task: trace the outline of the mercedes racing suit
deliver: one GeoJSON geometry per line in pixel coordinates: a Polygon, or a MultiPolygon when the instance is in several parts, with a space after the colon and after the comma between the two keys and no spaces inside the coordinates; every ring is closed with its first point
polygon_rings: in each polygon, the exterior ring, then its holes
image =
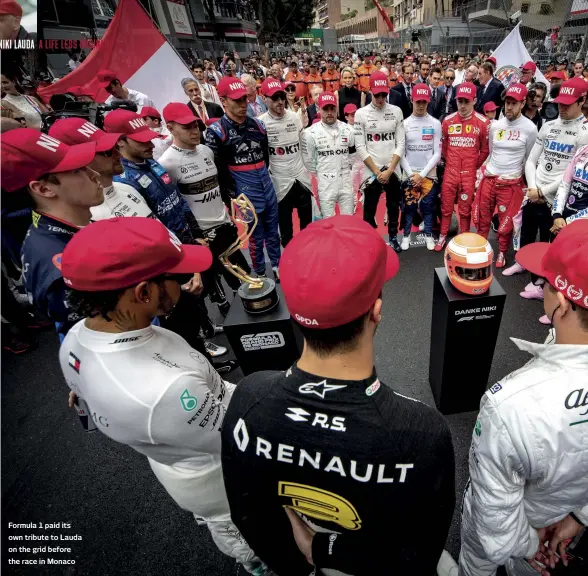
{"type": "Polygon", "coordinates": [[[269,159],[268,142],[265,129],[258,119],[247,117],[242,124],[238,124],[224,115],[221,119],[209,126],[205,134],[205,143],[213,151],[219,174],[221,192],[234,197],[244,193],[252,203],[258,216],[258,222],[250,239],[249,249],[254,269],[258,275],[266,275],[264,251],[264,244],[273,268],[278,266],[281,254],[278,227],[278,207],[276,193],[268,172],[269,159]]]}
{"type": "Polygon", "coordinates": [[[70,390],[86,401],[98,429],[109,438],[132,448],[147,458],[156,477],[180,507],[193,513],[199,524],[206,524],[219,550],[241,562],[250,571],[260,566],[251,550],[231,521],[221,468],[221,429],[234,385],[224,382],[203,355],[191,348],[184,339],[168,330],[154,326],[127,332],[113,334],[88,329],[83,319],[71,329],[60,348],[59,357],[62,371],[70,390]]]}
{"type": "Polygon", "coordinates": [[[294,509],[316,533],[311,544],[313,561],[321,575],[388,576],[392,574],[433,576],[450,527],[454,503],[454,457],[449,427],[440,413],[422,403],[397,393],[379,381],[375,372],[364,380],[337,380],[304,372],[295,365],[285,372],[268,371],[245,377],[233,393],[222,430],[222,466],[232,517],[243,535],[262,560],[279,576],[308,576],[314,572],[296,546],[284,506],[294,509]],[[422,533],[424,517],[426,521],[426,546],[414,534],[422,533]],[[391,571],[391,553],[394,565],[391,571]]]}
{"type": "MultiPolygon", "coordinates": [[[[376,108],[372,103],[356,111],[354,125],[358,157],[365,163],[366,159],[371,158],[379,170],[388,167],[394,156],[403,157],[405,148],[405,131],[403,123],[403,115],[400,108],[390,104],[386,104],[381,108],[376,108]]],[[[395,170],[386,184],[382,184],[375,179],[365,188],[364,211],[364,220],[376,229],[375,217],[382,191],[385,191],[388,216],[388,231],[390,240],[396,238],[398,229],[399,209],[402,196],[400,188],[400,181],[401,173],[399,160],[395,170]]],[[[373,174],[367,165],[364,171],[364,177],[368,177],[373,174]]]]}
{"type": "Polygon", "coordinates": [[[500,253],[506,253],[511,243],[513,231],[513,218],[520,210],[524,195],[523,190],[523,173],[526,160],[537,139],[537,129],[533,122],[522,114],[519,118],[511,122],[504,116],[492,124],[489,131],[489,158],[487,164],[482,166],[483,178],[477,192],[473,207],[473,220],[478,233],[484,237],[488,237],[493,215],[496,207],[499,221],[497,232],[500,253]]]}
{"type": "Polygon", "coordinates": [[[457,112],[446,117],[442,124],[442,155],[445,161],[445,169],[441,191],[441,211],[442,215],[440,237],[447,236],[456,199],[458,206],[460,232],[466,232],[470,231],[471,211],[475,188],[476,172],[487,158],[489,151],[488,135],[490,124],[488,119],[474,111],[469,117],[463,117],[457,112]]]}
{"type": "Polygon", "coordinates": [[[493,574],[499,565],[505,564],[510,575],[536,575],[535,571],[522,559],[534,557],[539,545],[536,529],[551,525],[573,512],[586,524],[588,520],[588,463],[586,410],[588,406],[586,379],[588,372],[588,345],[536,344],[512,338],[518,348],[534,356],[526,365],[492,386],[482,398],[478,417],[472,437],[469,462],[471,480],[465,494],[461,530],[462,545],[459,566],[460,576],[480,576],[493,574]]]}
{"type": "Polygon", "coordinates": [[[318,193],[321,213],[324,218],[335,216],[335,205],[339,204],[340,214],[353,215],[355,206],[354,195],[351,178],[351,169],[355,152],[355,141],[353,127],[338,120],[332,125],[327,125],[321,121],[311,126],[302,132],[301,139],[302,157],[304,164],[311,173],[316,174],[318,185],[318,193]]]}
{"type": "Polygon", "coordinates": [[[567,224],[575,220],[583,218],[588,218],[588,145],[580,148],[566,169],[562,180],[557,191],[553,205],[553,218],[564,218],[567,224]]]}
{"type": "Polygon", "coordinates": [[[274,116],[268,111],[259,117],[267,132],[269,147],[269,169],[271,178],[275,188],[278,201],[279,223],[282,246],[286,246],[293,236],[292,214],[295,207],[297,209],[301,230],[312,222],[312,186],[310,176],[303,163],[300,148],[300,134],[303,129],[303,124],[298,114],[286,109],[283,116],[279,118],[274,116]]]}

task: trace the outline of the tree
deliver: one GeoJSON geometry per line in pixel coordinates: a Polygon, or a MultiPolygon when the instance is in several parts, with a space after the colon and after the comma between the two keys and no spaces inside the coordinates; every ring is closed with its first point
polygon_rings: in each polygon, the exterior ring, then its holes
{"type": "Polygon", "coordinates": [[[314,13],[317,4],[317,0],[257,0],[258,11],[257,11],[260,24],[260,44],[269,41],[279,41],[284,38],[291,37],[310,28],[314,19],[314,13]]]}

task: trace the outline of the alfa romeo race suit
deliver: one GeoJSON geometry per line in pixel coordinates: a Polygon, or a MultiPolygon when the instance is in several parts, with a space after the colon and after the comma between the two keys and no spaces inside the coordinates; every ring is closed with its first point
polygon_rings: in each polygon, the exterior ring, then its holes
{"type": "Polygon", "coordinates": [[[487,164],[482,167],[483,177],[473,205],[473,220],[478,233],[484,237],[488,237],[493,215],[496,207],[499,221],[497,232],[500,253],[506,253],[511,243],[513,231],[513,219],[520,209],[523,199],[523,173],[526,161],[535,143],[537,136],[537,127],[524,115],[511,122],[504,115],[490,126],[489,135],[489,158],[487,164]]]}
{"type": "Polygon", "coordinates": [[[198,523],[207,525],[215,542],[221,551],[243,563],[250,571],[259,566],[252,551],[232,523],[221,470],[221,429],[234,385],[224,382],[203,355],[191,348],[183,338],[163,328],[151,326],[138,330],[113,334],[88,329],[82,320],[70,330],[59,351],[61,368],[69,388],[87,403],[97,428],[112,440],[128,446],[147,457],[156,477],[180,507],[193,513],[198,523]]]}
{"type": "Polygon", "coordinates": [[[489,154],[488,134],[490,123],[488,119],[474,111],[469,117],[463,117],[457,112],[451,114],[444,119],[442,125],[442,155],[445,160],[445,169],[441,192],[441,210],[442,216],[440,232],[440,236],[445,237],[448,232],[454,207],[457,198],[460,232],[466,232],[470,231],[471,212],[477,171],[489,154]]]}
{"type": "Polygon", "coordinates": [[[564,218],[567,224],[581,218],[588,218],[588,146],[582,146],[578,151],[566,169],[562,180],[557,191],[553,205],[553,218],[564,218]]]}
{"type": "Polygon", "coordinates": [[[335,205],[339,202],[340,214],[350,215],[354,214],[354,194],[351,177],[351,172],[355,151],[355,141],[353,127],[338,120],[332,125],[327,125],[322,121],[316,123],[302,132],[301,139],[302,158],[305,166],[312,173],[316,175],[318,183],[318,191],[321,213],[324,218],[335,216],[335,205]]]}
{"type": "Polygon", "coordinates": [[[254,269],[258,275],[265,275],[265,270],[264,244],[273,268],[278,266],[280,258],[280,241],[278,229],[278,208],[276,194],[268,171],[269,159],[268,142],[265,129],[258,119],[249,117],[241,124],[235,123],[225,115],[218,121],[209,126],[205,134],[205,143],[213,151],[216,165],[218,169],[221,192],[235,197],[243,193],[252,202],[258,217],[258,222],[251,237],[249,249],[254,269]]]}
{"type": "Polygon", "coordinates": [[[588,368],[588,345],[536,344],[512,338],[517,347],[534,356],[526,365],[492,386],[482,398],[478,417],[473,433],[469,459],[470,483],[465,492],[461,530],[462,545],[459,563],[460,576],[493,575],[498,566],[505,563],[510,576],[537,575],[524,559],[534,557],[539,545],[536,529],[552,525],[573,511],[583,523],[588,524],[588,495],[587,491],[588,463],[586,410],[588,406],[586,383],[588,368]]]}
{"type": "Polygon", "coordinates": [[[293,508],[316,533],[311,544],[313,561],[321,575],[387,576],[391,574],[391,544],[394,548],[394,574],[433,576],[450,526],[454,504],[454,456],[448,424],[438,412],[422,403],[398,394],[379,381],[374,370],[371,377],[359,381],[331,379],[304,372],[295,365],[285,372],[267,371],[243,378],[233,394],[222,430],[222,461],[225,484],[233,518],[245,538],[263,561],[279,576],[308,576],[315,573],[296,546],[284,507],[293,508]],[[427,525],[427,546],[413,536],[422,531],[423,517],[427,525]]]}
{"type": "Polygon", "coordinates": [[[144,199],[132,186],[114,181],[112,185],[104,188],[104,202],[99,206],[90,208],[91,214],[91,219],[95,221],[117,217],[142,217],[155,218],[151,209],[147,204],[144,199]]]}
{"type": "Polygon", "coordinates": [[[267,132],[269,147],[269,170],[278,200],[279,224],[282,247],[286,246],[293,236],[292,214],[295,207],[297,209],[301,230],[312,222],[312,186],[310,176],[303,163],[300,148],[300,134],[303,129],[303,125],[298,114],[286,109],[283,116],[279,118],[274,116],[268,111],[259,117],[267,132]]]}

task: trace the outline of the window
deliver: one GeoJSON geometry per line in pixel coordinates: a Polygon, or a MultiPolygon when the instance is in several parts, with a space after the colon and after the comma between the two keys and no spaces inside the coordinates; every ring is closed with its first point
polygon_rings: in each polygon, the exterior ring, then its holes
{"type": "Polygon", "coordinates": [[[522,3],[521,6],[521,12],[524,13],[528,13],[529,11],[529,3],[522,3]]]}
{"type": "Polygon", "coordinates": [[[551,5],[552,4],[542,3],[540,6],[539,14],[544,15],[549,15],[553,13],[553,9],[551,5]]]}

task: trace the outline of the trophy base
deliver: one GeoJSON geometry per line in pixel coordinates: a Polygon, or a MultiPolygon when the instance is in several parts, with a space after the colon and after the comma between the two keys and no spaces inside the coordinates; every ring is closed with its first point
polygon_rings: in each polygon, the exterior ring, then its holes
{"type": "Polygon", "coordinates": [[[260,288],[255,288],[247,283],[243,283],[237,291],[242,301],[245,311],[250,314],[261,314],[273,309],[279,302],[279,296],[276,290],[276,285],[274,280],[269,278],[262,278],[263,286],[260,288]]]}

